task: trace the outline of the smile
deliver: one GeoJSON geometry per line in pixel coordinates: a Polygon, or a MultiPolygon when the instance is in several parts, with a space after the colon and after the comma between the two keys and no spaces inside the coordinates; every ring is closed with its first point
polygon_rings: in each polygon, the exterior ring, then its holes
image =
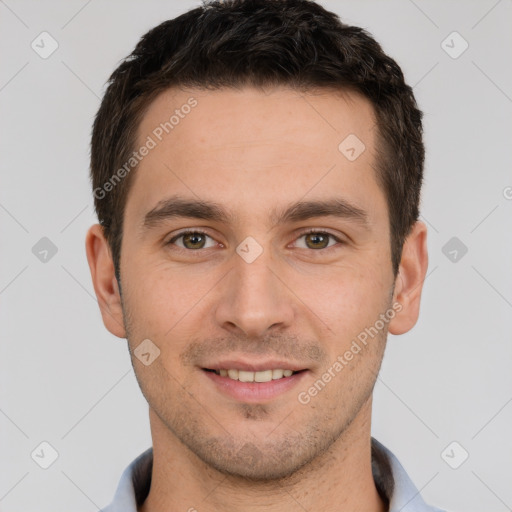
{"type": "Polygon", "coordinates": [[[215,388],[223,394],[237,401],[248,403],[258,403],[267,402],[289,391],[296,386],[310,372],[306,369],[301,370],[281,369],[277,368],[267,369],[258,369],[258,371],[242,370],[234,368],[226,369],[227,368],[217,369],[202,368],[204,375],[214,384],[215,388]]]}
{"type": "Polygon", "coordinates": [[[218,375],[242,382],[252,382],[263,383],[288,377],[297,372],[287,369],[271,369],[260,371],[247,371],[235,369],[221,369],[219,370],[207,370],[209,371],[213,371],[218,375]]]}

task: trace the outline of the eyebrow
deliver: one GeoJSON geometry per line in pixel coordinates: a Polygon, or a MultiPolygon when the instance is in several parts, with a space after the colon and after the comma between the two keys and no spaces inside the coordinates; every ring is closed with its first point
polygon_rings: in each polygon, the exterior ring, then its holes
{"type": "MultiPolygon", "coordinates": [[[[143,230],[148,230],[158,226],[168,220],[176,218],[192,218],[213,221],[226,224],[233,223],[237,220],[238,216],[228,211],[221,205],[211,201],[187,199],[179,196],[173,196],[158,202],[155,207],[146,213],[142,226],[143,230]]],[[[369,226],[368,214],[361,208],[341,198],[332,198],[327,200],[299,201],[279,210],[275,209],[271,210],[270,221],[275,225],[302,221],[314,218],[332,216],[355,222],[368,230],[369,226]]]]}

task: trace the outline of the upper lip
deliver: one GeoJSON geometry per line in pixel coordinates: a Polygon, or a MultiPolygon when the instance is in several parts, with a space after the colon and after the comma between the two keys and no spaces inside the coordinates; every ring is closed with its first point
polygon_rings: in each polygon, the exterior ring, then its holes
{"type": "Polygon", "coordinates": [[[267,370],[281,369],[286,370],[298,371],[307,369],[306,367],[289,361],[270,360],[254,362],[254,361],[250,362],[238,359],[226,359],[224,360],[219,360],[218,362],[206,364],[202,368],[213,370],[228,369],[235,369],[245,371],[250,371],[255,372],[267,370]]]}

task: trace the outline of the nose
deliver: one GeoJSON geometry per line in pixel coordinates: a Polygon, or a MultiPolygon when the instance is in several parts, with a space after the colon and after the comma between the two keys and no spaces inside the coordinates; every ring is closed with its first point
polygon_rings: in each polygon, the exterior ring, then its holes
{"type": "Polygon", "coordinates": [[[249,263],[235,253],[233,257],[233,268],[220,283],[219,295],[220,300],[216,309],[216,320],[219,326],[239,336],[261,339],[271,331],[278,331],[285,330],[292,325],[295,310],[293,302],[293,295],[286,283],[286,277],[281,269],[265,250],[257,259],[249,263]]]}

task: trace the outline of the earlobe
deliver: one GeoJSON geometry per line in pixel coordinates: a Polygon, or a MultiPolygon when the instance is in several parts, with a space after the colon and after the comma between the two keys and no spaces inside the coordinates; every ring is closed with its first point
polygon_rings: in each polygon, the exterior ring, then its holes
{"type": "Polygon", "coordinates": [[[105,327],[114,335],[121,338],[126,338],[126,333],[124,325],[120,294],[117,281],[115,275],[114,266],[109,245],[104,235],[102,226],[98,223],[89,228],[86,237],[86,253],[94,288],[102,316],[105,327]]]}
{"type": "Polygon", "coordinates": [[[416,324],[419,314],[421,295],[424,280],[426,275],[428,264],[427,237],[427,228],[423,222],[417,221],[413,227],[403,246],[402,255],[399,270],[396,279],[393,297],[393,304],[398,303],[402,306],[397,315],[389,322],[389,332],[396,335],[406,333],[416,324]]]}

